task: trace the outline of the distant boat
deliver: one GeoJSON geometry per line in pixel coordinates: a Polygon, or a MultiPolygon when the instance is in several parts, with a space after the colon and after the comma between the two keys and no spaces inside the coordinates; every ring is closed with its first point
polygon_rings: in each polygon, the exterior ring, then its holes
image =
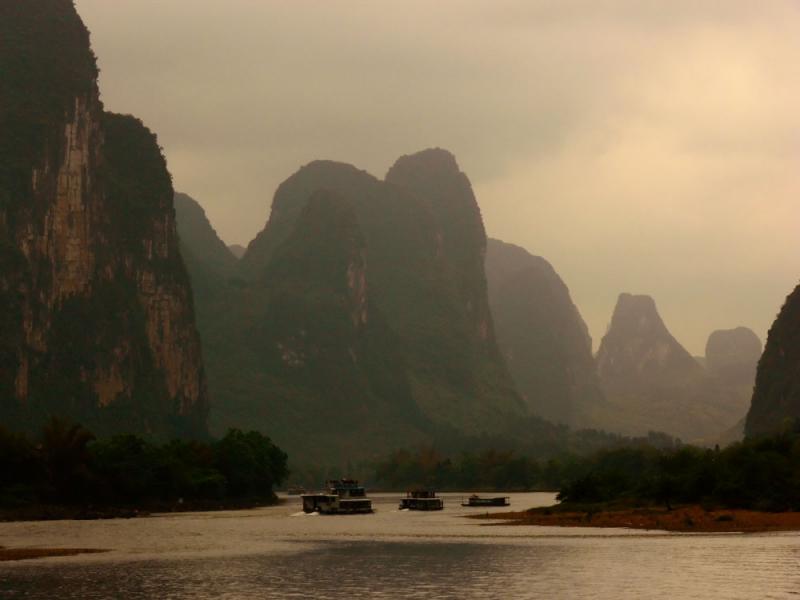
{"type": "Polygon", "coordinates": [[[406,498],[401,499],[399,507],[401,509],[427,511],[442,510],[444,507],[443,499],[436,497],[435,491],[425,490],[416,490],[407,492],[406,498]]]}
{"type": "Polygon", "coordinates": [[[467,507],[499,507],[510,506],[510,498],[502,496],[500,497],[494,497],[484,498],[474,494],[466,498],[466,502],[462,501],[462,506],[467,507]]]}
{"type": "Polygon", "coordinates": [[[302,486],[290,486],[287,491],[287,495],[293,496],[298,495],[304,494],[306,491],[302,486]]]}
{"type": "Polygon", "coordinates": [[[356,514],[373,513],[372,501],[366,497],[365,488],[359,485],[358,481],[350,479],[342,479],[340,480],[331,480],[326,483],[328,489],[327,493],[302,494],[303,510],[306,513],[333,514],[356,514]]]}

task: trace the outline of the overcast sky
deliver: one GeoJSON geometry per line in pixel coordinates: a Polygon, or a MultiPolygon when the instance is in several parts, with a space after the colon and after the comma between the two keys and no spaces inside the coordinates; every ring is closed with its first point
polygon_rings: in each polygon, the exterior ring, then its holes
{"type": "Polygon", "coordinates": [[[381,177],[399,155],[437,145],[451,150],[472,180],[490,236],[521,245],[551,261],[567,283],[597,343],[604,332],[619,291],[653,294],[669,329],[692,353],[701,354],[712,329],[748,325],[763,339],[784,298],[800,279],[800,0],[314,0],[76,0],[76,6],[90,29],[101,69],[101,89],[107,109],[136,114],[158,133],[177,187],[199,200],[225,242],[246,244],[265,225],[274,188],[301,165],[320,157],[350,162],[381,177]]]}

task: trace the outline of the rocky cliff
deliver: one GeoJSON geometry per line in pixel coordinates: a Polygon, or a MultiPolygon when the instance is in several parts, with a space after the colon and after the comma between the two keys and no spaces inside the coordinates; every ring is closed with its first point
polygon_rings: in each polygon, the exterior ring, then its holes
{"type": "Polygon", "coordinates": [[[786,427],[795,426],[800,422],[800,285],[788,297],[769,332],[763,355],[759,361],[751,407],[747,416],[745,432],[748,437],[778,431],[786,427]]]}
{"type": "MultiPolygon", "coordinates": [[[[733,428],[742,415],[742,387],[707,371],[672,336],[658,313],[652,297],[621,294],[608,331],[604,338],[597,356],[599,376],[610,408],[595,412],[590,418],[594,426],[624,433],[639,435],[651,430],[663,431],[688,441],[714,440],[722,432],[733,428]]],[[[706,361],[714,363],[718,358],[713,351],[706,361]]]]}
{"type": "Polygon", "coordinates": [[[431,439],[442,429],[473,433],[502,431],[510,419],[526,413],[497,348],[488,306],[483,262],[486,242],[479,211],[468,181],[450,154],[438,149],[400,160],[408,163],[386,182],[352,166],[329,161],[316,161],[302,168],[277,188],[268,225],[251,243],[240,263],[239,276],[219,286],[225,293],[212,301],[198,296],[204,342],[208,355],[210,385],[217,403],[211,419],[215,428],[270,422],[270,433],[299,460],[331,460],[366,452],[378,455],[389,449],[431,439]]]}
{"type": "Polygon", "coordinates": [[[199,339],[195,330],[191,292],[179,250],[173,210],[171,180],[155,137],[135,118],[104,113],[97,89],[97,71],[88,33],[69,0],[30,0],[0,2],[0,149],[0,308],[3,320],[0,338],[0,400],[4,424],[31,429],[49,414],[63,415],[80,421],[99,432],[132,431],[156,435],[203,434],[207,402],[199,339]]]}
{"type": "Polygon", "coordinates": [[[543,258],[532,255],[521,247],[490,239],[486,259],[489,298],[499,346],[520,391],[532,412],[554,422],[575,425],[584,425],[584,414],[600,409],[604,401],[592,351],[592,342],[586,325],[571,298],[568,288],[550,264],[543,258]]]}
{"type": "Polygon", "coordinates": [[[691,380],[702,374],[702,368],[668,331],[656,308],[654,300],[648,296],[623,293],[619,296],[608,331],[602,340],[597,356],[598,370],[602,379],[609,384],[626,386],[654,383],[673,383],[691,380]]]}

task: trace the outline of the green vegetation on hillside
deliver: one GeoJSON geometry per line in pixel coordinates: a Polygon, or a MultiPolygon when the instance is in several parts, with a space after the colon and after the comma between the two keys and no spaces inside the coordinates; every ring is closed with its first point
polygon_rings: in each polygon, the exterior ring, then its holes
{"type": "Polygon", "coordinates": [[[206,442],[176,440],[158,445],[132,434],[124,434],[100,440],[82,426],[55,419],[48,422],[36,440],[0,428],[0,510],[24,511],[46,506],[64,506],[102,513],[115,508],[141,509],[223,505],[242,501],[269,502],[274,500],[273,487],[282,483],[288,475],[286,454],[260,433],[232,430],[219,440],[206,442]]]}

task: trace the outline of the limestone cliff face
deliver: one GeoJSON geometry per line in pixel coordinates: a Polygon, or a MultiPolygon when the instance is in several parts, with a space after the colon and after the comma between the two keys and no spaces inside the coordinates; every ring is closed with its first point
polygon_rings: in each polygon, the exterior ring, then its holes
{"type": "Polygon", "coordinates": [[[759,361],[751,407],[747,416],[745,431],[746,436],[755,436],[779,431],[787,427],[796,427],[800,419],[800,285],[788,297],[769,332],[763,355],[759,361]]]}
{"type": "Polygon", "coordinates": [[[161,435],[203,432],[207,402],[199,340],[194,328],[191,292],[178,248],[169,175],[154,136],[135,119],[103,113],[96,84],[97,74],[86,31],[70,1],[35,0],[0,4],[2,72],[11,74],[0,90],[0,123],[8,124],[11,135],[0,143],[0,212],[0,311],[5,315],[0,343],[0,401],[7,424],[33,428],[47,414],[58,414],[84,422],[99,433],[130,430],[161,435]]]}
{"type": "Polygon", "coordinates": [[[532,255],[521,247],[490,239],[486,261],[486,271],[489,287],[489,298],[499,345],[518,387],[532,412],[556,423],[584,425],[583,416],[589,411],[600,409],[604,399],[598,378],[588,329],[572,300],[567,287],[553,268],[545,259],[532,255]]]}

